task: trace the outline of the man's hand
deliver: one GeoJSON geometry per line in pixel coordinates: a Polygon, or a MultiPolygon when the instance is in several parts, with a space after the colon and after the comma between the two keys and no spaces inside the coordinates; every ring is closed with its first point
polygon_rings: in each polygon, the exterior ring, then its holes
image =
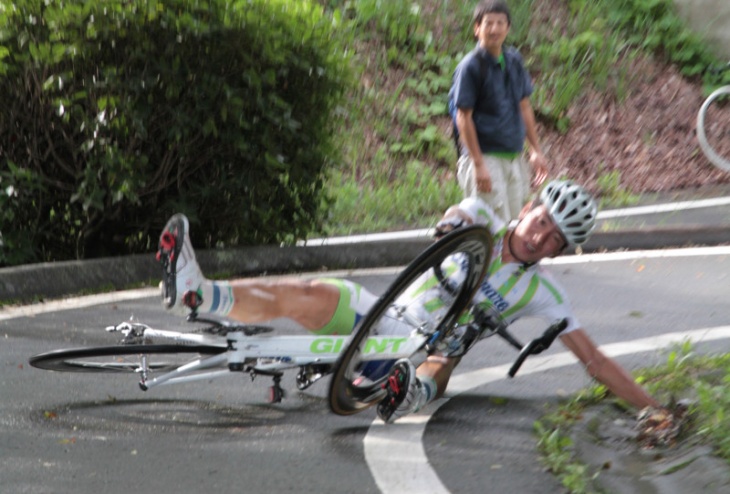
{"type": "Polygon", "coordinates": [[[473,159],[473,172],[477,190],[482,193],[490,193],[492,190],[492,185],[491,176],[485,163],[481,155],[473,159]]]}
{"type": "Polygon", "coordinates": [[[537,188],[545,181],[548,175],[547,161],[544,155],[541,152],[531,151],[529,161],[533,172],[532,187],[537,188]]]}

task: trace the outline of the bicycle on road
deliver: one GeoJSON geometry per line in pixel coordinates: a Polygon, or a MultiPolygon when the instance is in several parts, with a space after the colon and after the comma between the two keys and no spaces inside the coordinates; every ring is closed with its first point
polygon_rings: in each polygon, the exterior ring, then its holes
{"type": "Polygon", "coordinates": [[[269,390],[269,403],[279,403],[285,395],[280,382],[285,371],[296,370],[297,389],[304,390],[326,375],[332,374],[328,396],[330,407],[336,414],[347,415],[361,411],[376,403],[385,393],[382,385],[396,359],[407,357],[417,361],[434,352],[448,350],[454,354],[464,354],[478,339],[498,333],[521,352],[509,373],[513,377],[527,356],[538,353],[548,347],[565,325],[565,320],[548,328],[543,336],[523,345],[510,334],[497,315],[478,313],[464,323],[463,312],[477,310],[469,304],[487,270],[493,242],[483,227],[469,227],[452,232],[433,244],[404,269],[352,333],[346,336],[275,335],[269,326],[232,324],[227,321],[201,318],[194,313],[187,318],[189,322],[206,324],[203,328],[193,331],[177,331],[156,329],[140,323],[125,322],[105,328],[108,333],[121,336],[115,345],[57,350],[30,357],[32,367],[53,371],[108,374],[129,373],[136,377],[140,389],[146,391],[158,386],[208,380],[241,372],[252,377],[267,376],[274,380],[269,390]],[[411,293],[405,305],[403,295],[425,277],[431,277],[443,290],[442,305],[427,318],[416,318],[409,308],[423,302],[411,293]],[[411,331],[408,336],[379,334],[379,328],[405,323],[411,331]],[[459,262],[463,274],[458,280],[448,274],[455,262],[459,262]],[[380,367],[380,372],[373,374],[372,367],[380,367]]]}
{"type": "MultiPolygon", "coordinates": [[[[730,172],[730,151],[728,151],[728,143],[730,143],[730,119],[714,118],[715,113],[722,105],[727,106],[730,95],[730,83],[717,89],[709,95],[701,106],[697,116],[697,136],[701,149],[710,162],[726,172],[730,172]]],[[[730,63],[720,70],[723,71],[730,70],[730,63]]]]}

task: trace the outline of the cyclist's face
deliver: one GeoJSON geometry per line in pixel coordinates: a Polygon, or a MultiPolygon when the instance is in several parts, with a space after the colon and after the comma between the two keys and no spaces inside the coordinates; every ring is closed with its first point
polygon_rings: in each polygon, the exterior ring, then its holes
{"type": "Polygon", "coordinates": [[[480,46],[495,56],[501,53],[501,48],[509,32],[510,25],[506,14],[502,13],[489,13],[484,15],[479,23],[475,23],[474,29],[476,38],[478,39],[480,46]]]}
{"type": "Polygon", "coordinates": [[[525,262],[536,262],[543,258],[556,256],[565,248],[566,242],[558,227],[554,222],[544,205],[540,205],[526,212],[515,228],[510,247],[514,256],[525,262]]]}

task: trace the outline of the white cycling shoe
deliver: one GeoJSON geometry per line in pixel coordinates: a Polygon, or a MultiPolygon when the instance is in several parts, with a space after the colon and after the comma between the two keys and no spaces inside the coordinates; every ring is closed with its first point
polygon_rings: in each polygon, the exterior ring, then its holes
{"type": "Polygon", "coordinates": [[[421,383],[416,375],[416,369],[410,360],[404,358],[397,361],[393,366],[384,387],[387,393],[386,397],[377,405],[377,415],[386,423],[391,423],[401,417],[419,410],[424,404],[426,397],[421,383]]]}
{"type": "Polygon", "coordinates": [[[160,236],[157,254],[157,259],[160,263],[163,271],[160,286],[163,304],[166,308],[181,315],[186,315],[192,310],[183,300],[186,292],[196,292],[205,279],[198,265],[189,236],[189,223],[187,217],[182,214],[175,214],[169,219],[160,236]]]}

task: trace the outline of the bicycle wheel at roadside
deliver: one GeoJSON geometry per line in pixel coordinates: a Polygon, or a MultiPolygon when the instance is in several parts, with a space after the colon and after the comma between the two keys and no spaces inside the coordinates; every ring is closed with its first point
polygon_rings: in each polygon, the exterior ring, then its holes
{"type": "Polygon", "coordinates": [[[173,370],[189,362],[198,360],[203,356],[209,356],[226,352],[225,348],[204,345],[196,346],[172,345],[118,345],[114,346],[79,348],[53,351],[37,355],[29,359],[30,365],[40,369],[56,371],[91,373],[161,373],[173,370]]]}
{"type": "Polygon", "coordinates": [[[467,227],[455,231],[436,242],[409,264],[358,325],[348,345],[343,351],[334,367],[328,398],[331,410],[340,416],[357,413],[377,403],[386,394],[382,386],[393,363],[377,359],[379,345],[399,344],[399,339],[420,338],[422,356],[449,338],[457,328],[457,320],[469,304],[484,275],[489,264],[492,242],[487,230],[482,227],[467,227]]]}
{"type": "MultiPolygon", "coordinates": [[[[726,85],[715,90],[706,98],[698,112],[696,125],[697,129],[697,138],[701,149],[706,157],[712,164],[726,172],[730,172],[730,85],[726,85]]],[[[730,70],[729,64],[722,70],[730,70]]]]}

